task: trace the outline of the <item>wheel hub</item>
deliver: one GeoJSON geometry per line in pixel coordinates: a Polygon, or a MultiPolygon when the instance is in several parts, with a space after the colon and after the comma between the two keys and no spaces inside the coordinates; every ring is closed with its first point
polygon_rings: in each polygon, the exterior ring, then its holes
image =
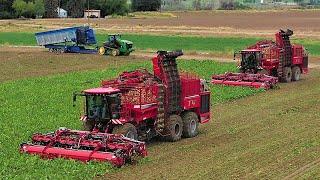
{"type": "Polygon", "coordinates": [[[180,128],[179,124],[176,124],[175,127],[175,133],[177,136],[180,132],[180,128]]]}
{"type": "Polygon", "coordinates": [[[193,119],[190,123],[190,128],[192,133],[195,132],[196,128],[196,121],[194,120],[193,119]]]}

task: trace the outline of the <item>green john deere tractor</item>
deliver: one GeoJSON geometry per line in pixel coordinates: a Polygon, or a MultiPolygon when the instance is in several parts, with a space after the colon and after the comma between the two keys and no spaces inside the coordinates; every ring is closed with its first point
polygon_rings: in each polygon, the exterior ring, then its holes
{"type": "Polygon", "coordinates": [[[120,34],[111,34],[113,35],[108,35],[108,37],[107,41],[103,43],[103,44],[99,49],[99,54],[102,55],[122,56],[128,56],[133,50],[134,52],[133,43],[130,41],[126,40],[122,40],[120,34]]]}

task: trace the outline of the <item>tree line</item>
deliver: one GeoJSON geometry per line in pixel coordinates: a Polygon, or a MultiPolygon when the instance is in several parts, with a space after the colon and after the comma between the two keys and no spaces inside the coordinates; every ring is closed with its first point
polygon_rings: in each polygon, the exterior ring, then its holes
{"type": "Polygon", "coordinates": [[[161,0],[130,0],[132,1],[124,0],[0,0],[0,19],[17,18],[21,17],[30,18],[44,17],[47,18],[54,18],[58,16],[58,7],[65,9],[68,13],[68,17],[75,17],[73,18],[83,17],[84,10],[88,8],[101,10],[101,17],[109,15],[125,15],[132,11],[156,11],[160,9],[161,5],[161,0]]]}

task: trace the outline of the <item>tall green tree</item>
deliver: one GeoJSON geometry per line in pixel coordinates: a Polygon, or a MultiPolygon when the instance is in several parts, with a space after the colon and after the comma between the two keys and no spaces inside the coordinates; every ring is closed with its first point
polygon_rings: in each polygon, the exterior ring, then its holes
{"type": "Polygon", "coordinates": [[[97,9],[101,10],[101,16],[112,15],[114,14],[119,15],[125,15],[129,12],[129,8],[127,2],[127,0],[92,0],[94,1],[90,1],[90,8],[93,9],[97,9]]]}
{"type": "Polygon", "coordinates": [[[15,11],[17,16],[21,16],[25,14],[27,11],[27,3],[23,0],[14,0],[13,4],[12,6],[15,11]]]}
{"type": "Polygon", "coordinates": [[[161,7],[161,0],[132,0],[132,10],[135,11],[156,11],[160,9],[161,7]]]}
{"type": "Polygon", "coordinates": [[[83,17],[84,12],[86,3],[86,0],[69,0],[67,3],[67,9],[69,16],[76,18],[81,17],[83,17]]]}
{"type": "Polygon", "coordinates": [[[48,18],[55,18],[59,15],[58,14],[57,10],[59,5],[59,0],[44,0],[45,13],[45,17],[48,18]]]}
{"type": "Polygon", "coordinates": [[[45,12],[44,1],[42,0],[36,0],[34,1],[35,15],[38,16],[43,16],[45,12]]]}

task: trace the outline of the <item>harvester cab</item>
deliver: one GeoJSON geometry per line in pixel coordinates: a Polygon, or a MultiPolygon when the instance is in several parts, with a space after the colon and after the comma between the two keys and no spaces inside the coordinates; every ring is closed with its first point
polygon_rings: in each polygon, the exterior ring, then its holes
{"type": "Polygon", "coordinates": [[[254,49],[245,49],[247,50],[243,50],[234,54],[234,61],[236,57],[240,58],[238,60],[238,67],[240,72],[243,73],[256,73],[263,69],[262,66],[262,53],[260,50],[254,49]]]}
{"type": "Polygon", "coordinates": [[[134,51],[133,44],[131,41],[125,40],[122,39],[120,34],[110,34],[112,35],[108,35],[108,37],[107,41],[103,43],[103,46],[99,48],[99,54],[102,55],[110,55],[114,56],[125,55],[127,56],[128,55],[133,51],[134,51]]]}
{"type": "Polygon", "coordinates": [[[115,119],[119,119],[120,117],[121,101],[121,97],[120,90],[114,88],[108,87],[110,88],[106,88],[100,87],[102,88],[96,88],[85,90],[81,93],[75,94],[73,100],[76,101],[76,96],[83,96],[85,100],[84,103],[84,115],[80,117],[83,122],[84,130],[88,131],[92,131],[94,130],[104,132],[106,127],[110,120],[115,119]]]}

